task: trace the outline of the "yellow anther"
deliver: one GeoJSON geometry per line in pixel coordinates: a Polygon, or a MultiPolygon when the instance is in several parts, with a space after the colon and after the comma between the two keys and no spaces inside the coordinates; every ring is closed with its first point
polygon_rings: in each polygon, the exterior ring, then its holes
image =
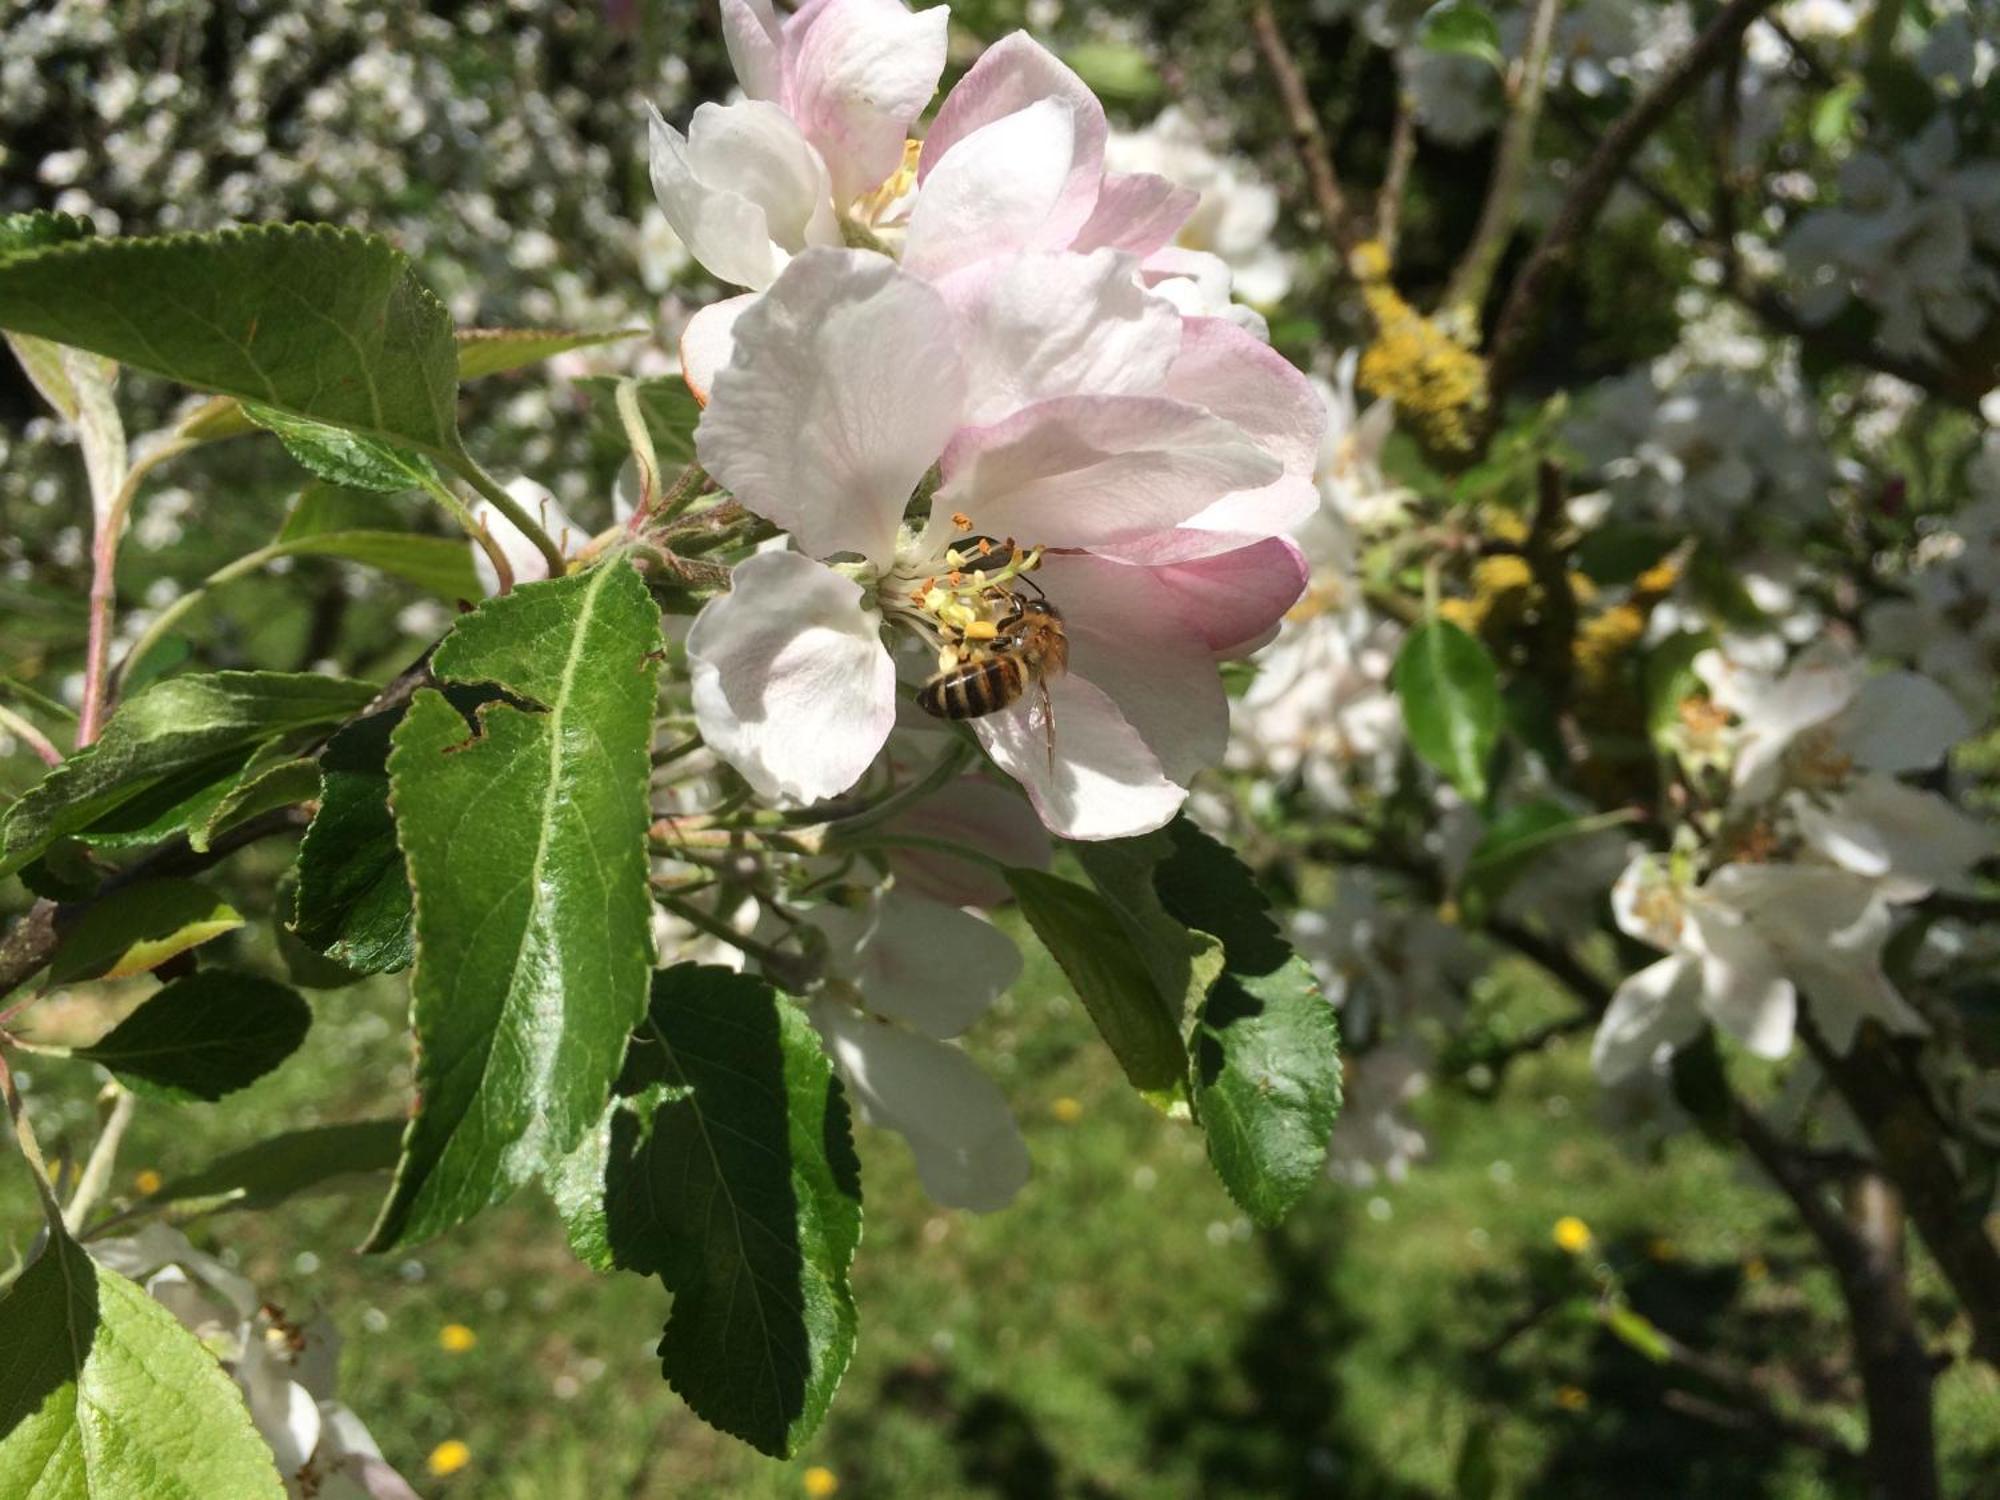
{"type": "Polygon", "coordinates": [[[962,633],[967,640],[991,640],[997,638],[999,632],[996,622],[986,620],[974,620],[965,626],[962,633]]]}

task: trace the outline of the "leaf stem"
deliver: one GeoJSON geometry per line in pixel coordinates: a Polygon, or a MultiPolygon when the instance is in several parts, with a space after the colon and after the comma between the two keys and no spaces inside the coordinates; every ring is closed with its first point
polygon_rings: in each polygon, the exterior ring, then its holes
{"type": "MultiPolygon", "coordinates": [[[[494,567],[498,583],[498,593],[511,593],[515,580],[511,562],[490,531],[450,488],[426,469],[422,477],[423,488],[440,503],[488,558],[494,567]]],[[[552,576],[558,576],[562,570],[558,569],[552,576]]]]}
{"type": "Polygon", "coordinates": [[[113,1105],[83,1170],[64,1217],[67,1228],[75,1234],[109,1183],[119,1149],[134,1112],[137,1100],[131,1092],[114,1083],[109,1086],[116,1093],[113,1105]]]}
{"type": "Polygon", "coordinates": [[[92,581],[89,598],[89,622],[83,698],[76,739],[78,749],[91,745],[99,735],[110,706],[108,662],[115,603],[115,570],[119,545],[142,478],[160,464],[198,445],[198,440],[182,436],[165,441],[132,462],[119,489],[95,530],[92,553],[92,581]]]}
{"type": "Polygon", "coordinates": [[[198,584],[171,601],[149,625],[121,660],[113,676],[114,688],[120,691],[136,665],[159,644],[172,627],[203,602],[212,589],[254,572],[286,553],[283,545],[274,543],[245,554],[213,572],[198,584]]]}
{"type": "Polygon", "coordinates": [[[49,738],[28,719],[0,704],[0,727],[23,741],[49,767],[60,765],[64,757],[49,738]]]}
{"type": "Polygon", "coordinates": [[[461,451],[447,460],[454,471],[526,537],[548,561],[551,578],[562,577],[568,570],[568,560],[536,519],[468,454],[461,451]]]}

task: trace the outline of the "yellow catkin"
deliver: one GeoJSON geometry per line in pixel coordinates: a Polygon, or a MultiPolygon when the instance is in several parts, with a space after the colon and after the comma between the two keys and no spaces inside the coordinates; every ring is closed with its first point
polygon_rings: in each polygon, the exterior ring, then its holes
{"type": "Polygon", "coordinates": [[[1470,597],[1447,600],[1439,605],[1439,615],[1475,636],[1503,631],[1521,621],[1532,610],[1537,588],[1527,560],[1512,554],[1499,554],[1481,558],[1472,568],[1470,597]]]}
{"type": "Polygon", "coordinates": [[[1404,300],[1389,280],[1389,259],[1382,245],[1371,241],[1356,248],[1350,262],[1375,328],[1375,338],[1363,352],[1357,371],[1360,386],[1395,403],[1400,418],[1428,448],[1442,453],[1467,454],[1473,447],[1476,422],[1487,404],[1486,371],[1483,361],[1432,318],[1426,317],[1404,300]]]}

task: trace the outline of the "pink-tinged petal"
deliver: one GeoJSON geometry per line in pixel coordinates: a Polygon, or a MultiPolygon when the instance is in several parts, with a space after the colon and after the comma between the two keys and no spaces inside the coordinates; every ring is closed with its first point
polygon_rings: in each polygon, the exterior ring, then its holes
{"type": "Polygon", "coordinates": [[[710,400],[696,432],[697,453],[704,467],[747,508],[785,528],[814,556],[851,552],[886,565],[907,500],[956,425],[965,385],[952,318],[938,293],[882,256],[862,251],[812,249],[799,256],[734,327],[735,356],[715,377],[710,400]]]}
{"type": "Polygon", "coordinates": [[[1320,509],[1320,492],[1310,479],[1287,475],[1262,488],[1234,492],[1208,506],[1173,530],[1099,548],[1102,554],[1135,564],[1153,565],[1198,561],[1234,552],[1287,533],[1297,533],[1320,509]]]}
{"type": "Polygon", "coordinates": [[[1046,99],[980,128],[958,143],[931,174],[912,207],[902,260],[910,271],[935,279],[986,259],[1028,250],[1065,248],[1089,215],[1089,203],[1077,204],[1072,188],[1078,143],[1073,109],[1061,99],[1046,99]]]}
{"type": "MultiPolygon", "coordinates": [[[[1054,849],[1047,833],[1018,792],[983,776],[964,777],[884,824],[884,832],[923,838],[988,856],[1006,866],[1047,869],[1054,849]]],[[[1005,881],[982,861],[958,857],[939,848],[889,848],[889,866],[903,890],[953,905],[996,907],[1012,899],[1005,881]]]]}
{"type": "Polygon", "coordinates": [[[1090,219],[1101,183],[1108,124],[1101,104],[1082,78],[1024,32],[1016,31],[988,48],[948,95],[926,136],[918,170],[919,182],[925,186],[954,148],[987,126],[1044,101],[1059,101],[1070,109],[1074,122],[1074,150],[1063,192],[1063,217],[1074,221],[1060,243],[1067,244],[1090,219]]]}
{"type": "Polygon", "coordinates": [[[900,167],[910,127],[931,100],[945,64],[948,9],[941,5],[913,14],[898,0],[821,0],[800,10],[785,27],[784,56],[787,108],[828,163],[837,201],[844,204],[879,185],[900,167]]]}
{"type": "MultiPolygon", "coordinates": [[[[1063,610],[1070,647],[1069,670],[1079,679],[1104,693],[1143,742],[1169,780],[1182,784],[1221,760],[1229,734],[1229,707],[1211,649],[1196,627],[1180,615],[1180,602],[1161,570],[1127,566],[1086,555],[1050,556],[1037,576],[1053,601],[1063,610]]],[[[1057,754],[1062,755],[1065,726],[1057,722],[1057,754]]]]}
{"type": "Polygon", "coordinates": [[[991,924],[955,907],[893,891],[882,899],[876,928],[861,952],[855,981],[869,1010],[942,1041],[963,1034],[1019,976],[1023,961],[1013,942],[991,924]]]}
{"type": "Polygon", "coordinates": [[[1200,194],[1152,173],[1109,173],[1103,178],[1091,218],[1078,233],[1071,248],[1081,251],[1110,247],[1146,258],[1168,245],[1200,204],[1200,194]]]}
{"type": "Polygon", "coordinates": [[[1226,493],[1264,486],[1279,477],[1279,464],[1234,425],[1187,403],[1150,396],[1076,396],[1046,400],[990,427],[968,429],[955,436],[943,458],[945,508],[964,511],[983,534],[1015,537],[1025,544],[1082,549],[1134,540],[1175,527],[1226,493]]]}
{"type": "Polygon", "coordinates": [[[1312,477],[1328,422],[1325,405],[1309,379],[1280,354],[1233,324],[1213,317],[1186,320],[1179,351],[1161,393],[1202,406],[1237,425],[1280,460],[1287,475],[1312,477]]]}
{"type": "Polygon", "coordinates": [[[996,764],[1022,784],[1045,826],[1061,837],[1095,840],[1134,836],[1166,825],[1184,803],[1187,791],[1164,776],[1158,760],[1105,692],[1072,672],[1049,683],[1054,727],[1053,765],[1038,693],[1009,709],[974,721],[975,730],[996,764]]]}
{"type": "Polygon", "coordinates": [[[1181,343],[1181,320],[1171,307],[1137,287],[1131,256],[1105,250],[1094,254],[1032,253],[981,262],[940,283],[938,288],[958,314],[964,333],[961,348],[968,372],[967,424],[991,423],[1042,399],[1077,394],[1139,394],[1161,385],[1181,343]]]}
{"type": "Polygon", "coordinates": [[[1302,551],[1286,537],[1274,537],[1216,556],[1149,569],[1172,602],[1177,616],[1201,636],[1218,656],[1238,655],[1273,629],[1304,593],[1310,571],[1302,551]]]}
{"type": "Polygon", "coordinates": [[[1700,977],[1697,965],[1688,955],[1676,954],[1660,960],[1623,980],[1600,1022],[1592,1047],[1592,1069],[1601,1082],[1614,1083],[1649,1065],[1662,1046],[1677,1048],[1699,1034],[1704,1020],[1698,1004],[1700,977]]]}
{"type": "Polygon", "coordinates": [[[989,1212],[1006,1206],[1025,1183],[1031,1170],[1027,1150],[1003,1095],[961,1050],[832,1000],[819,1000],[808,1011],[865,1122],[901,1133],[911,1149],[924,1190],[940,1205],[989,1212]]]}
{"type": "Polygon", "coordinates": [[[781,59],[782,29],[770,0],[720,0],[725,45],[738,80],[749,99],[783,102],[783,73],[781,59]]]}
{"type": "Polygon", "coordinates": [[[879,637],[879,619],[863,607],[863,591],[851,580],[797,553],[771,552],[754,555],[734,569],[732,590],[710,601],[697,617],[687,639],[694,706],[703,739],[763,795],[808,803],[837,795],[852,786],[870,766],[894,724],[897,694],[893,664],[879,637]]]}
{"type": "Polygon", "coordinates": [[[761,298],[761,293],[751,292],[709,304],[696,311],[683,331],[679,344],[683,378],[698,404],[707,406],[716,375],[728,365],[734,354],[734,328],[737,320],[761,298]]]}

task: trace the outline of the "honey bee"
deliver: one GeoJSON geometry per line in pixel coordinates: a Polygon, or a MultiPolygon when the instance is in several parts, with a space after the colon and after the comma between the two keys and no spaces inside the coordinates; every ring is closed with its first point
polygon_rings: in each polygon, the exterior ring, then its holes
{"type": "Polygon", "coordinates": [[[1038,690],[1043,718],[1048,732],[1052,763],[1054,726],[1047,680],[1067,669],[1068,643],[1060,610],[1044,599],[1023,601],[995,626],[996,633],[979,655],[932,677],[919,691],[916,702],[926,713],[948,720],[969,720],[993,714],[1019,701],[1031,687],[1038,690]]]}

